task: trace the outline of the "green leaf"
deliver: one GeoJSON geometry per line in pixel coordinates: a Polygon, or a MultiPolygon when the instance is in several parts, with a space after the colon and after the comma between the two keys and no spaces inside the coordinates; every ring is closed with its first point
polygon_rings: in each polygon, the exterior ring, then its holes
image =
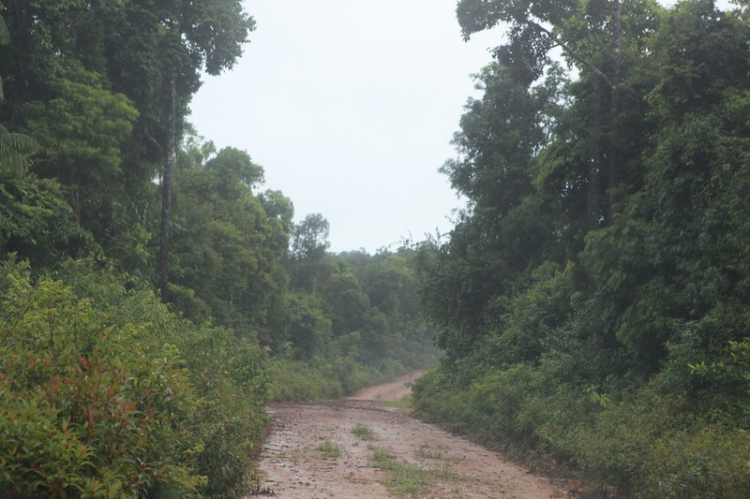
{"type": "Polygon", "coordinates": [[[3,17],[0,14],[0,45],[9,45],[11,42],[10,33],[3,17]]]}

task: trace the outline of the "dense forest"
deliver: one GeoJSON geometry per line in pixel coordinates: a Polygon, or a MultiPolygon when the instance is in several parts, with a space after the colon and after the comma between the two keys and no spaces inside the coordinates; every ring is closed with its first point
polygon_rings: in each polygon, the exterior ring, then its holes
{"type": "Polygon", "coordinates": [[[244,151],[230,147],[219,149],[197,135],[186,118],[203,73],[215,75],[233,67],[256,24],[238,0],[4,1],[0,12],[0,308],[0,497],[75,497],[241,497],[253,486],[255,467],[267,419],[264,409],[268,401],[336,398],[369,384],[437,361],[432,332],[419,318],[415,250],[404,247],[394,251],[329,253],[329,222],[315,213],[294,224],[293,202],[277,190],[261,190],[265,171],[244,151]]]}
{"type": "Polygon", "coordinates": [[[460,0],[456,14],[465,37],[498,25],[506,34],[495,51],[495,60],[475,77],[483,95],[469,101],[454,140],[459,155],[441,168],[456,189],[470,201],[450,234],[423,245],[418,260],[425,278],[422,294],[425,314],[439,330],[438,343],[445,357],[415,387],[416,410],[424,418],[437,421],[498,448],[529,452],[572,465],[594,484],[595,497],[688,497],[741,498],[750,496],[750,350],[748,305],[750,296],[750,82],[749,21],[746,1],[721,11],[709,0],[686,0],[668,8],[650,0],[550,1],[460,0]]]}
{"type": "Polygon", "coordinates": [[[219,75],[235,65],[256,24],[238,0],[1,0],[0,5],[0,473],[0,497],[241,497],[252,485],[269,401],[334,398],[408,370],[435,364],[414,386],[415,413],[499,449],[556,461],[580,473],[593,497],[750,498],[750,196],[750,20],[746,0],[720,10],[711,0],[685,0],[669,7],[652,0],[459,0],[456,13],[464,37],[498,26],[503,32],[493,60],[474,77],[482,95],[468,100],[454,143],[459,154],[440,169],[468,203],[449,234],[393,251],[330,253],[328,221],[319,213],[295,218],[293,202],[278,190],[263,190],[264,171],[245,150],[217,147],[199,136],[188,121],[191,99],[201,86],[201,74],[219,75]]]}

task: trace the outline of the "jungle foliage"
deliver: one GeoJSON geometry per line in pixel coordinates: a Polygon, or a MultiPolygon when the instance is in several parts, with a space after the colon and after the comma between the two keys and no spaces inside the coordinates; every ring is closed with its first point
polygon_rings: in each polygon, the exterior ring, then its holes
{"type": "Polygon", "coordinates": [[[445,239],[424,243],[418,258],[425,277],[421,291],[425,312],[436,327],[445,358],[415,385],[417,413],[500,448],[521,451],[533,449],[574,466],[599,487],[598,494],[626,497],[748,497],[750,490],[748,431],[750,424],[748,352],[750,348],[748,321],[750,177],[749,146],[750,65],[748,13],[745,2],[721,11],[709,0],[685,0],[669,8],[645,0],[611,0],[600,2],[492,1],[460,0],[457,13],[465,36],[499,24],[507,29],[507,43],[496,49],[495,60],[476,77],[484,96],[469,101],[454,141],[460,155],[443,166],[454,188],[469,199],[469,207],[445,239]],[[553,47],[561,48],[563,66],[549,53],[553,47]]]}

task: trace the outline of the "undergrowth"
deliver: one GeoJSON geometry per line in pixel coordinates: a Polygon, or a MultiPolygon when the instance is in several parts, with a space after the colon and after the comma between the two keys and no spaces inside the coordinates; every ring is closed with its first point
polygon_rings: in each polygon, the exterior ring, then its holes
{"type": "Polygon", "coordinates": [[[366,426],[358,424],[352,429],[352,433],[360,439],[368,441],[374,439],[374,434],[373,430],[366,426]]]}
{"type": "Polygon", "coordinates": [[[352,395],[365,387],[384,382],[405,373],[409,370],[399,362],[392,359],[383,361],[374,366],[361,364],[350,358],[343,358],[328,360],[317,358],[310,361],[301,361],[281,358],[276,360],[272,376],[270,390],[273,401],[292,401],[309,402],[338,399],[344,396],[352,395]]]}
{"type": "Polygon", "coordinates": [[[152,291],[131,286],[123,277],[109,270],[95,270],[88,262],[71,262],[56,275],[33,279],[27,264],[0,263],[0,428],[0,497],[50,498],[107,497],[241,497],[254,470],[250,464],[259,446],[264,426],[268,363],[264,351],[223,329],[194,325],[169,312],[152,291]]]}
{"type": "Polygon", "coordinates": [[[316,451],[317,450],[321,452],[323,457],[329,459],[337,459],[341,454],[341,448],[336,444],[331,442],[330,439],[326,439],[324,443],[316,447],[316,451]]]}
{"type": "Polygon", "coordinates": [[[633,394],[605,395],[593,391],[582,385],[553,383],[543,368],[519,365],[504,371],[495,371],[465,385],[448,376],[444,368],[435,368],[421,377],[414,385],[415,414],[422,419],[440,424],[495,449],[523,454],[530,449],[577,469],[592,485],[590,497],[665,498],[730,498],[743,499],[750,496],[750,434],[742,429],[723,424],[720,412],[709,416],[694,413],[682,397],[661,395],[648,386],[633,394]]]}

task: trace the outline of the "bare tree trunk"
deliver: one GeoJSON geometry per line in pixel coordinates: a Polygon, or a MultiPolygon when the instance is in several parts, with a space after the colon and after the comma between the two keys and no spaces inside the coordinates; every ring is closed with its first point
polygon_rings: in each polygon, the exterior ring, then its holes
{"type": "Polygon", "coordinates": [[[159,288],[161,292],[162,299],[165,299],[167,293],[169,264],[169,229],[171,217],[171,203],[174,174],[176,131],[176,77],[173,71],[170,80],[170,92],[167,145],[166,150],[166,158],[162,186],[162,205],[161,228],[160,247],[159,270],[159,288]]]}

